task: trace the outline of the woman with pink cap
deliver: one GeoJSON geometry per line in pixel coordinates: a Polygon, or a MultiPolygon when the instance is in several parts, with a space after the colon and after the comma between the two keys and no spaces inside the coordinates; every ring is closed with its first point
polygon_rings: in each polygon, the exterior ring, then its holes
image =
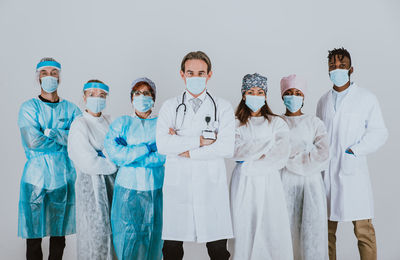
{"type": "Polygon", "coordinates": [[[321,172],[326,168],[329,161],[329,142],[327,132],[322,121],[315,116],[303,114],[301,110],[306,92],[306,81],[295,75],[291,75],[283,78],[280,83],[282,98],[286,107],[286,112],[283,116],[290,129],[290,137],[291,149],[290,156],[285,168],[282,171],[282,181],[285,192],[291,228],[294,259],[299,260],[305,259],[310,260],[314,259],[319,260],[328,259],[327,222],[327,215],[325,191],[321,172]]]}

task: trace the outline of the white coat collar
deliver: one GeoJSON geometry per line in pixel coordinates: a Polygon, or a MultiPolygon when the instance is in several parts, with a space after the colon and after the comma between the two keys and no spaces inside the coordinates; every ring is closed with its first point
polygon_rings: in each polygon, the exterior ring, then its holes
{"type": "Polygon", "coordinates": [[[104,117],[103,112],[99,117],[95,117],[93,116],[85,110],[84,109],[83,115],[85,118],[91,121],[92,121],[102,122],[104,119],[104,117]]]}
{"type": "MultiPolygon", "coordinates": [[[[200,99],[203,103],[207,95],[207,90],[205,90],[201,95],[196,98],[200,99]]],[[[186,89],[185,91],[186,95],[185,93],[186,99],[188,101],[194,99],[194,98],[186,89]]]]}
{"type": "Polygon", "coordinates": [[[157,117],[156,113],[152,110],[149,116],[145,119],[139,117],[139,115],[138,117],[134,111],[132,115],[130,115],[134,118],[136,118],[142,120],[152,119],[157,117]]]}
{"type": "Polygon", "coordinates": [[[331,90],[332,94],[335,94],[340,96],[343,95],[347,95],[347,93],[351,92],[353,88],[354,90],[354,88],[358,86],[353,82],[351,82],[349,87],[345,90],[341,92],[339,92],[332,88],[331,90]]]}

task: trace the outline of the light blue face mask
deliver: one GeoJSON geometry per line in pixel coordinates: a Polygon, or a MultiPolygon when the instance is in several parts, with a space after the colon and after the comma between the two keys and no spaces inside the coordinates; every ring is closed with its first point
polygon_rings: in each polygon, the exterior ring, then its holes
{"type": "Polygon", "coordinates": [[[332,82],[333,82],[335,86],[340,87],[344,86],[349,80],[349,70],[343,69],[335,69],[337,70],[330,71],[330,78],[332,82]]]}
{"type": "Polygon", "coordinates": [[[150,110],[153,107],[154,103],[153,99],[151,96],[147,96],[141,95],[139,96],[135,96],[132,102],[133,105],[136,110],[140,112],[146,112],[150,110]]]}
{"type": "Polygon", "coordinates": [[[302,96],[289,95],[285,95],[283,98],[286,108],[292,113],[296,112],[301,108],[303,104],[303,100],[304,100],[302,96]]]}
{"type": "Polygon", "coordinates": [[[245,104],[254,112],[258,111],[262,106],[266,103],[265,96],[264,96],[246,95],[246,97],[245,104]]]}
{"type": "Polygon", "coordinates": [[[86,108],[92,112],[94,113],[98,113],[104,110],[106,106],[106,100],[105,98],[97,97],[87,97],[86,100],[86,108]]]}
{"type": "Polygon", "coordinates": [[[48,93],[52,93],[56,91],[58,87],[58,79],[52,76],[45,76],[47,77],[43,77],[40,79],[41,83],[41,87],[44,91],[48,93]]]}
{"type": "Polygon", "coordinates": [[[204,77],[189,77],[191,78],[186,78],[186,87],[189,92],[195,95],[197,95],[201,93],[206,87],[206,80],[208,80],[204,77]]]}

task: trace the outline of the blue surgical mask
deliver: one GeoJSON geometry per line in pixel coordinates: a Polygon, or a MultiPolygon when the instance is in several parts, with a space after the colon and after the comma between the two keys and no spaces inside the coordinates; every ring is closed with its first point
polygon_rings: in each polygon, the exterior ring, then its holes
{"type": "Polygon", "coordinates": [[[189,77],[191,78],[186,78],[186,87],[189,92],[195,95],[197,95],[201,93],[206,87],[206,80],[208,80],[204,77],[189,77]]]}
{"type": "Polygon", "coordinates": [[[297,112],[303,105],[303,97],[301,96],[289,95],[285,95],[283,98],[286,108],[292,113],[297,112]]]}
{"type": "Polygon", "coordinates": [[[136,110],[140,112],[146,112],[150,110],[153,107],[154,103],[153,99],[151,96],[147,96],[141,95],[139,96],[135,96],[132,102],[133,105],[136,110]]]}
{"type": "Polygon", "coordinates": [[[333,82],[335,86],[340,87],[344,86],[349,80],[349,70],[343,69],[335,69],[337,70],[330,71],[330,78],[332,82],[333,82]]]}
{"type": "Polygon", "coordinates": [[[266,103],[265,96],[264,96],[246,95],[245,104],[254,112],[258,111],[262,106],[266,103]]]}
{"type": "Polygon", "coordinates": [[[52,93],[56,91],[58,86],[58,79],[52,76],[45,76],[47,77],[43,77],[39,80],[41,80],[41,87],[44,91],[48,93],[52,93]]]}
{"type": "Polygon", "coordinates": [[[104,110],[106,106],[106,100],[105,98],[97,97],[87,97],[86,100],[86,108],[92,112],[94,113],[98,113],[104,110]]]}

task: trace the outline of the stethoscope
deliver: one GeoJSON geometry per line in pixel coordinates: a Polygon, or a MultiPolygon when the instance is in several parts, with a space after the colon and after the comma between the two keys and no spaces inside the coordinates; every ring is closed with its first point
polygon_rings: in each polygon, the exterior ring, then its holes
{"type": "MultiPolygon", "coordinates": [[[[184,112],[182,120],[181,125],[182,126],[186,115],[187,107],[185,103],[186,91],[182,94],[181,102],[176,108],[175,124],[175,128],[176,126],[178,114],[180,108],[183,107],[184,110],[182,111],[184,112]]],[[[214,122],[218,121],[217,120],[217,107],[215,102],[212,96],[206,91],[206,95],[210,98],[214,106],[214,122]]],[[[208,123],[210,120],[211,119],[206,117],[206,122],[208,123]]]]}

